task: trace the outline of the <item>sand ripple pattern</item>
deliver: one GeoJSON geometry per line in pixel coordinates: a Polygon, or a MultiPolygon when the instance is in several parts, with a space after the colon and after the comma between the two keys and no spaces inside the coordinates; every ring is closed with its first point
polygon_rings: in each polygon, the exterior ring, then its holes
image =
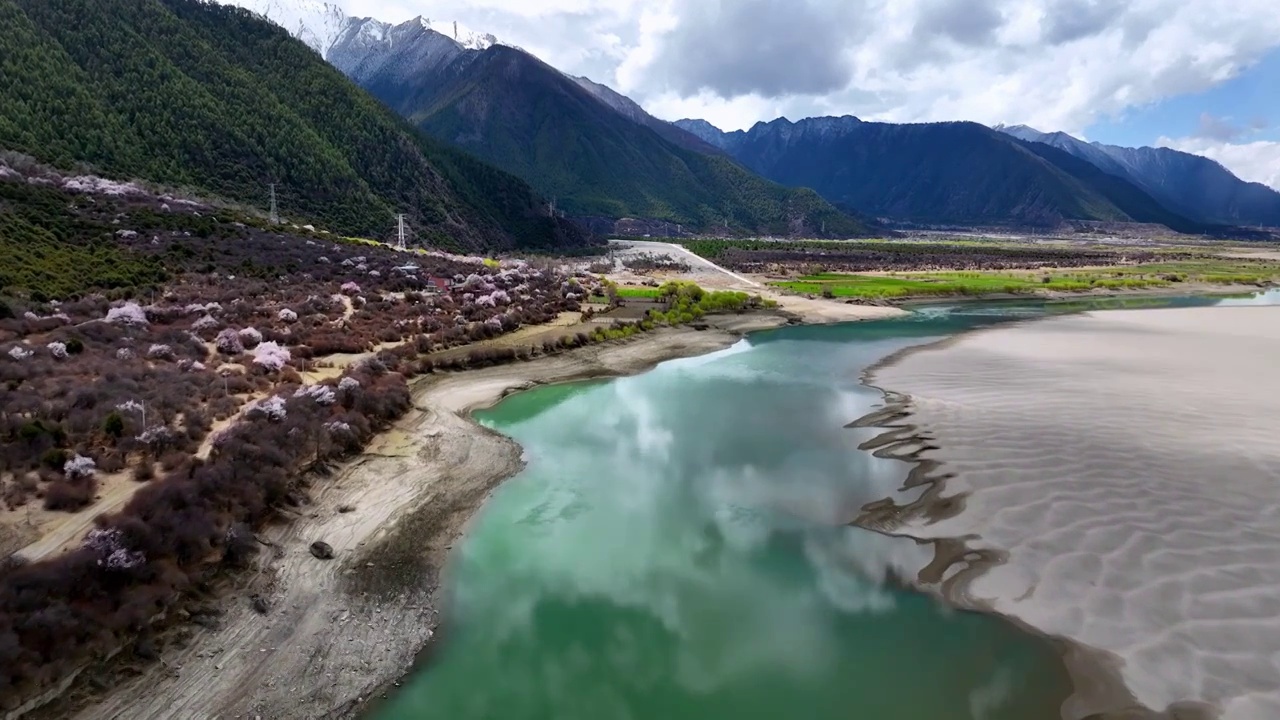
{"type": "Polygon", "coordinates": [[[1204,701],[1216,706],[1227,720],[1280,719],[1280,308],[1243,307],[1109,312],[1051,319],[975,333],[943,346],[911,354],[875,373],[872,384],[909,395],[909,421],[936,447],[922,454],[956,477],[946,480],[942,496],[967,495],[962,513],[939,522],[909,521],[908,534],[935,538],[975,536],[968,545],[1007,553],[1007,560],[983,572],[966,587],[971,598],[1042,629],[1118,655],[1126,685],[1140,702],[1157,710],[1179,701],[1204,701]]]}

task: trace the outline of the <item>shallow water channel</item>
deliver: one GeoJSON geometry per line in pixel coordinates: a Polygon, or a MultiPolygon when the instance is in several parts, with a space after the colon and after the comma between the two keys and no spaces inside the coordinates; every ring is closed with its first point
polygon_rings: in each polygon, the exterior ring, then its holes
{"type": "MultiPolygon", "coordinates": [[[[898,494],[907,466],[857,449],[876,432],[844,426],[883,405],[879,392],[859,385],[861,370],[890,353],[973,327],[1081,307],[974,305],[923,308],[909,319],[824,327],[798,327],[757,334],[722,352],[665,363],[637,377],[547,387],[512,396],[476,419],[516,439],[526,450],[528,467],[494,493],[449,561],[446,636],[423,669],[377,713],[381,719],[576,720],[767,718],[910,720],[1020,720],[1055,717],[1071,686],[1053,645],[996,617],[949,609],[929,596],[885,582],[890,575],[911,578],[933,558],[932,546],[848,526],[862,504],[898,494]]],[[[1215,301],[1183,299],[1161,304],[1208,304],[1215,301]]]]}

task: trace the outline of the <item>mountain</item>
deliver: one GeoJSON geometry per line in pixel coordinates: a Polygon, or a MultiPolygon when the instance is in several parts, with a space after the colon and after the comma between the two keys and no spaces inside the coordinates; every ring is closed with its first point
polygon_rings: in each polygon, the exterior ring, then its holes
{"type": "MultiPolygon", "coordinates": [[[[327,54],[326,59],[346,76],[384,101],[405,88],[420,82],[423,77],[436,78],[447,72],[455,60],[473,57],[475,51],[486,49],[493,44],[471,48],[432,29],[431,22],[417,18],[398,25],[390,25],[370,19],[353,20],[327,54]]],[[[400,103],[387,103],[395,110],[411,106],[420,99],[405,96],[400,103]]]]}
{"type": "Polygon", "coordinates": [[[694,134],[686,131],[669,122],[656,118],[644,110],[639,104],[605,85],[593,81],[585,77],[569,76],[574,82],[620,114],[632,121],[649,128],[668,141],[685,148],[699,152],[713,154],[723,154],[720,149],[706,142],[694,134]]]}
{"type": "Polygon", "coordinates": [[[1172,211],[1138,186],[1124,178],[1107,172],[1087,161],[1055,147],[1040,144],[1028,143],[1026,148],[1103,197],[1111,205],[1135,222],[1159,224],[1184,234],[1222,234],[1227,228],[1196,221],[1172,211]]]}
{"type": "Polygon", "coordinates": [[[1145,190],[1167,207],[1174,208],[1199,222],[1272,227],[1280,226],[1280,193],[1265,185],[1243,181],[1214,160],[1167,148],[1133,148],[1085,142],[1063,132],[1044,133],[1024,125],[1009,126],[997,125],[995,129],[1023,140],[1052,146],[1085,160],[1107,173],[1128,180],[1145,190]]]}
{"type": "Polygon", "coordinates": [[[786,188],[757,177],[696,137],[649,115],[633,102],[609,88],[586,79],[569,77],[518,48],[492,43],[470,47],[436,31],[430,24],[419,19],[392,26],[367,20],[351,22],[327,53],[329,62],[418,127],[524,179],[547,196],[555,198],[558,209],[569,216],[588,218],[638,218],[683,225],[688,229],[776,234],[861,235],[871,231],[864,223],[833,207],[811,190],[786,188]]]}
{"type": "Polygon", "coordinates": [[[315,221],[338,233],[387,235],[397,213],[406,213],[419,241],[444,248],[469,249],[570,245],[587,242],[583,232],[549,216],[546,203],[523,181],[423,135],[384,107],[282,29],[246,10],[191,0],[133,0],[118,4],[91,0],[0,0],[0,107],[0,146],[63,167],[86,162],[102,173],[189,188],[260,206],[265,204],[268,184],[274,183],[285,216],[315,221]]]}
{"type": "Polygon", "coordinates": [[[880,217],[909,222],[940,224],[1053,226],[1070,220],[1161,223],[1190,233],[1203,227],[1168,209],[1128,181],[1108,175],[1064,152],[1018,139],[974,123],[895,124],[864,122],[852,116],[808,118],[795,123],[784,118],[728,134],[701,120],[680,120],[674,124],[725,151],[749,169],[784,185],[812,187],[831,202],[880,217]]]}
{"type": "Polygon", "coordinates": [[[321,0],[238,0],[234,3],[268,18],[308,45],[323,57],[341,34],[351,20],[340,6],[321,0]]]}
{"type": "MultiPolygon", "coordinates": [[[[350,31],[383,37],[392,26],[370,18],[358,18],[350,16],[339,5],[321,0],[219,0],[224,3],[243,7],[267,18],[304,42],[323,57],[327,57],[332,47],[350,31]]],[[[414,22],[452,38],[466,48],[484,49],[496,43],[497,39],[491,34],[474,31],[456,22],[432,21],[419,16],[414,22]]]]}
{"type": "Polygon", "coordinates": [[[708,144],[721,150],[728,150],[734,143],[730,138],[737,137],[732,134],[726,134],[707,121],[700,119],[685,119],[671,123],[708,144]]]}

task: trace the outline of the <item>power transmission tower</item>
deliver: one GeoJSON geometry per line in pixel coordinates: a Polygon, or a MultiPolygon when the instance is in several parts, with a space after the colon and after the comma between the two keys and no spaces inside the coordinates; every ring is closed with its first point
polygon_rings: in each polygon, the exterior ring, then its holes
{"type": "Polygon", "coordinates": [[[272,224],[279,224],[279,220],[276,195],[276,183],[271,183],[269,187],[270,189],[270,213],[269,217],[272,224]]]}
{"type": "Polygon", "coordinates": [[[556,217],[556,198],[553,197],[550,201],[549,212],[550,217],[556,217]]]}
{"type": "Polygon", "coordinates": [[[406,227],[404,218],[405,218],[404,214],[397,215],[398,223],[398,240],[397,249],[402,251],[406,249],[406,227]]]}
{"type": "Polygon", "coordinates": [[[454,38],[456,42],[458,39],[458,28],[457,21],[453,21],[454,38]]]}

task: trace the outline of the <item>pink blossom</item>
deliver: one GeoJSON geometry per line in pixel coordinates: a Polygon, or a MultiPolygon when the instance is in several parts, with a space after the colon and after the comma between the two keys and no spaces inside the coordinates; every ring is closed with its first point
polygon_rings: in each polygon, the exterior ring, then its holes
{"type": "Polygon", "coordinates": [[[128,412],[143,412],[145,409],[141,403],[135,400],[129,400],[115,406],[117,410],[128,412]]]}
{"type": "Polygon", "coordinates": [[[261,344],[255,349],[253,362],[273,371],[280,371],[291,359],[291,352],[286,348],[282,347],[272,340],[261,344]]]}
{"type": "Polygon", "coordinates": [[[174,352],[171,346],[166,344],[152,344],[147,353],[147,357],[151,358],[166,359],[172,359],[174,356],[174,352]]]}
{"type": "Polygon", "coordinates": [[[298,398],[310,398],[319,405],[326,406],[334,404],[336,400],[335,392],[331,386],[317,384],[304,386],[295,391],[293,397],[298,398]]]}
{"type": "Polygon", "coordinates": [[[106,323],[120,324],[128,326],[146,326],[148,322],[144,309],[135,302],[128,302],[121,306],[109,310],[105,318],[106,323]]]}
{"type": "Polygon", "coordinates": [[[78,478],[91,476],[96,469],[96,464],[91,458],[77,454],[75,456],[64,463],[63,472],[69,478],[78,478]]]}
{"type": "Polygon", "coordinates": [[[132,551],[125,547],[122,533],[116,528],[96,528],[88,533],[83,542],[83,547],[95,552],[99,557],[97,565],[111,569],[127,569],[139,566],[145,562],[145,555],[139,551],[132,551]]]}
{"type": "Polygon", "coordinates": [[[245,347],[250,349],[261,343],[263,337],[260,331],[252,327],[247,327],[239,331],[239,335],[245,347]]]}
{"type": "Polygon", "coordinates": [[[136,437],[137,440],[145,445],[154,446],[163,444],[173,439],[173,433],[171,429],[164,425],[157,425],[147,429],[136,437]]]}
{"type": "Polygon", "coordinates": [[[274,396],[258,402],[248,412],[253,413],[261,414],[272,420],[277,421],[283,420],[287,415],[286,402],[284,398],[280,396],[274,396]]]}
{"type": "Polygon", "coordinates": [[[78,176],[65,179],[62,184],[63,189],[74,192],[109,195],[110,196],[137,195],[145,194],[144,189],[132,182],[118,182],[95,176],[78,176]]]}
{"type": "Polygon", "coordinates": [[[235,329],[228,328],[221,331],[217,336],[215,340],[215,345],[219,352],[229,355],[237,355],[245,351],[245,349],[239,333],[235,329]]]}
{"type": "Polygon", "coordinates": [[[196,332],[215,329],[219,324],[218,320],[217,320],[210,315],[204,315],[198,319],[192,324],[191,329],[196,332]]]}

